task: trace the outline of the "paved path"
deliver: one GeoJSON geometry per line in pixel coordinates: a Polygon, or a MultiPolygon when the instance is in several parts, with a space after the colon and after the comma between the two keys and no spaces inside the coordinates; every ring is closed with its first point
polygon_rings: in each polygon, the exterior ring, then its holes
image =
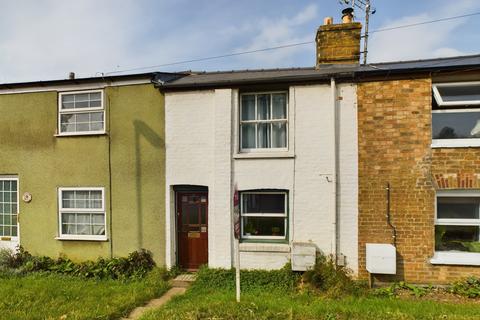
{"type": "Polygon", "coordinates": [[[197,275],[189,274],[183,274],[172,280],[172,288],[159,298],[154,299],[149,301],[146,305],[135,308],[129,315],[127,318],[123,318],[120,320],[131,320],[138,319],[147,311],[158,308],[165,304],[175,296],[185,293],[185,292],[190,284],[195,281],[197,275]]]}

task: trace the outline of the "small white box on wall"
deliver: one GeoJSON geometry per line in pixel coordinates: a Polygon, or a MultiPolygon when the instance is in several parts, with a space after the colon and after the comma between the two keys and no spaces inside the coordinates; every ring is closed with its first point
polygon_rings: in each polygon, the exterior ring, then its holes
{"type": "Polygon", "coordinates": [[[393,245],[389,244],[380,244],[366,243],[366,268],[369,273],[376,274],[396,274],[396,249],[393,245]]]}
{"type": "Polygon", "coordinates": [[[306,271],[311,269],[315,266],[316,258],[316,246],[312,243],[295,243],[295,241],[292,245],[291,253],[292,271],[306,271]]]}

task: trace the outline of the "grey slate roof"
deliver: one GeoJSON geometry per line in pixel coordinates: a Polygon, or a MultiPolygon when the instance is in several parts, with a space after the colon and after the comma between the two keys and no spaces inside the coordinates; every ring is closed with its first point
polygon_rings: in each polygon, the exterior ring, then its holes
{"type": "Polygon", "coordinates": [[[69,84],[80,84],[98,82],[111,82],[123,80],[134,80],[145,79],[155,81],[156,83],[160,83],[164,82],[171,81],[185,75],[186,74],[180,73],[152,72],[145,73],[131,74],[121,75],[103,76],[83,78],[67,79],[63,79],[40,81],[23,82],[13,83],[0,83],[0,89],[6,89],[39,86],[39,87],[43,86],[48,87],[46,86],[69,84]]]}
{"type": "Polygon", "coordinates": [[[338,79],[352,79],[387,73],[391,74],[396,73],[404,73],[467,68],[480,67],[480,55],[472,55],[447,58],[443,58],[370,64],[366,65],[341,65],[337,64],[333,65],[323,65],[318,69],[313,67],[307,68],[271,69],[229,71],[207,72],[193,72],[188,75],[160,85],[161,88],[168,89],[179,89],[241,85],[250,85],[266,83],[302,82],[327,80],[333,76],[338,79]]]}
{"type": "Polygon", "coordinates": [[[404,61],[358,65],[347,64],[343,65],[323,65],[318,69],[313,67],[301,68],[244,70],[209,72],[181,72],[177,73],[155,72],[97,77],[26,82],[0,84],[0,89],[6,89],[39,86],[88,83],[103,81],[107,82],[112,81],[142,79],[148,79],[155,83],[159,88],[169,90],[245,85],[266,84],[297,83],[313,81],[328,81],[330,78],[356,80],[371,76],[382,74],[409,73],[453,69],[457,70],[468,69],[480,69],[480,54],[476,55],[409,61],[404,61]]]}

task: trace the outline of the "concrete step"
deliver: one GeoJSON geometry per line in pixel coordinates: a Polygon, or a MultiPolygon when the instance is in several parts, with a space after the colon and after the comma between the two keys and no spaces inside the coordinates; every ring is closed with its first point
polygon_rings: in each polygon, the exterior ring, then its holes
{"type": "Polygon", "coordinates": [[[171,283],[172,287],[183,288],[188,288],[196,279],[196,274],[181,274],[171,281],[171,283]]]}

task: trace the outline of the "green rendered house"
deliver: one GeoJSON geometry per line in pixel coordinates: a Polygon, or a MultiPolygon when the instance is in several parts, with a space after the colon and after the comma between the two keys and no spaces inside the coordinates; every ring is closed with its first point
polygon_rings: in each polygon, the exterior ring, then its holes
{"type": "Polygon", "coordinates": [[[144,248],[151,251],[157,264],[164,264],[165,246],[165,196],[164,97],[154,85],[175,78],[175,74],[157,73],[91,78],[0,85],[0,248],[14,248],[20,245],[33,254],[55,257],[64,255],[74,260],[95,259],[99,257],[124,256],[137,249],[144,248]]]}

